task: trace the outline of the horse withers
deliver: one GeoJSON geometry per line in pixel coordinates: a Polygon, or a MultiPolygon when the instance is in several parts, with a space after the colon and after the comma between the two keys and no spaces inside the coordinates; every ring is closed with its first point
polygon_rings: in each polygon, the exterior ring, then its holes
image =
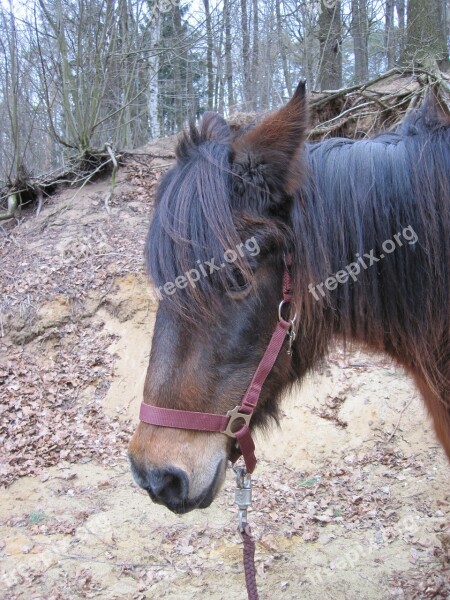
{"type": "MultiPolygon", "coordinates": [[[[239,406],[269,347],[283,310],[291,328],[263,385],[248,427],[265,427],[273,417],[276,421],[282,392],[319,364],[336,341],[353,342],[390,355],[411,374],[432,416],[438,438],[450,459],[450,119],[433,92],[395,131],[364,140],[331,139],[315,144],[304,144],[309,120],[303,84],[286,105],[251,128],[234,133],[219,115],[206,112],[199,126],[182,135],[176,151],[176,164],[163,178],[158,191],[155,212],[147,240],[148,269],[160,298],[144,392],[144,404],[172,415],[202,413],[222,415],[239,406]],[[287,307],[279,303],[287,270],[292,283],[287,307]]],[[[211,504],[224,479],[227,462],[235,447],[233,439],[220,432],[190,430],[180,425],[180,420],[140,422],[128,448],[134,478],[152,499],[179,514],[211,504]]]]}

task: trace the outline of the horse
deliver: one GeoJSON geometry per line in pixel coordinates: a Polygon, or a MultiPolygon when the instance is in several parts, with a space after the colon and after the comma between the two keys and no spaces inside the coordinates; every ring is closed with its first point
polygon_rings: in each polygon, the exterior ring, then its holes
{"type": "MultiPolygon", "coordinates": [[[[248,429],[265,428],[278,419],[282,394],[320,364],[336,343],[357,344],[388,355],[411,375],[432,417],[437,436],[450,460],[450,117],[435,93],[431,91],[418,109],[411,110],[396,129],[363,140],[333,139],[307,144],[308,107],[303,83],[285,106],[246,128],[234,132],[221,116],[209,111],[179,139],[175,164],[160,182],[146,246],[147,266],[159,300],[144,393],[144,406],[173,414],[224,414],[240,404],[280,319],[290,323],[279,352],[263,384],[248,429]],[[290,277],[289,304],[279,301],[286,274],[290,277]]],[[[227,463],[235,448],[235,440],[222,433],[186,428],[179,423],[141,420],[128,446],[133,477],[154,501],[179,514],[210,506],[224,481],[227,463]]]]}

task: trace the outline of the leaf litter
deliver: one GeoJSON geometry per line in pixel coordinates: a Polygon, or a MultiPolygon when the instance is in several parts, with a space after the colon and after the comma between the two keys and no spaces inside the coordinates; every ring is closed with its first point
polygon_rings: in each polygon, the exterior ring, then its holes
{"type": "MultiPolygon", "coordinates": [[[[98,313],[103,308],[117,318],[130,319],[139,307],[124,307],[115,302],[118,278],[130,275],[142,276],[144,241],[156,184],[162,169],[154,169],[154,159],[130,160],[119,176],[117,190],[110,203],[112,217],[102,210],[103,190],[97,184],[90,193],[80,194],[74,207],[66,191],[37,218],[27,218],[0,236],[2,295],[0,302],[0,484],[6,487],[24,476],[37,476],[42,485],[48,485],[56,506],[58,498],[86,499],[82,507],[69,516],[46,509],[11,515],[0,520],[2,527],[27,533],[20,552],[30,558],[46,551],[46,539],[69,540],[53,551],[66,566],[58,571],[58,581],[46,579],[54,566],[36,568],[31,565],[9,575],[6,600],[29,598],[31,589],[44,589],[46,600],[73,598],[144,598],[161,596],[163,589],[173,590],[171,597],[190,598],[181,591],[189,582],[202,598],[205,592],[217,593],[211,581],[227,576],[241,588],[241,549],[234,522],[233,485],[230,478],[215,504],[231,517],[224,527],[208,522],[190,526],[179,520],[152,525],[150,538],[139,540],[143,554],[139,561],[125,551],[126,543],[121,531],[109,535],[106,527],[97,532],[89,520],[108,508],[111,494],[129,485],[129,474],[122,472],[115,482],[81,483],[73,465],[100,464],[109,469],[124,469],[127,444],[133,429],[130,419],[107,414],[102,405],[115,374],[115,356],[106,350],[114,341],[98,313]],[[93,564],[110,565],[117,581],[134,583],[126,592],[110,592],[107,584],[94,575],[93,564]],[[82,534],[94,537],[96,546],[82,546],[82,534]],[[58,474],[49,476],[49,467],[59,467],[58,474]]],[[[282,464],[262,460],[254,480],[254,503],[250,518],[257,545],[256,560],[259,580],[268,587],[279,572],[279,586],[276,595],[293,598],[312,583],[326,586],[328,574],[342,572],[338,556],[309,576],[307,568],[297,573],[292,583],[292,556],[298,546],[330,548],[339,540],[350,540],[357,531],[365,541],[364,552],[376,561],[380,551],[401,542],[409,547],[409,569],[390,573],[387,598],[450,598],[450,499],[443,494],[439,505],[422,496],[414,505],[414,519],[430,519],[435,533],[424,539],[414,521],[402,522],[404,507],[392,491],[399,483],[427,478],[427,463],[384,443],[386,438],[352,453],[341,452],[334,462],[313,472],[304,472],[282,464]]],[[[322,407],[310,411],[340,429],[348,427],[341,411],[353,390],[346,377],[339,389],[329,393],[322,407]]],[[[351,364],[337,351],[327,363],[355,372],[384,368],[382,362],[364,357],[351,364]]],[[[354,561],[362,561],[364,553],[360,548],[354,561]]],[[[6,546],[0,540],[0,555],[6,546]]]]}

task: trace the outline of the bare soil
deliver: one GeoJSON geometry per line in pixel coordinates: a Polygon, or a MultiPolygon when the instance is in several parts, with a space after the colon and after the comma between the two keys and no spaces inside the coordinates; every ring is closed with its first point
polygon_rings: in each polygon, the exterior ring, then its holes
{"type": "MultiPolygon", "coordinates": [[[[126,458],[126,446],[137,420],[150,344],[155,305],[144,274],[143,251],[154,188],[166,159],[152,160],[144,156],[121,169],[115,193],[106,211],[104,204],[109,181],[86,186],[82,191],[66,190],[45,204],[39,216],[24,214],[20,224],[0,231],[1,270],[0,327],[0,500],[0,598],[5,600],[120,599],[245,599],[241,559],[242,547],[237,533],[232,474],[211,508],[180,517],[154,505],[132,482],[126,458]]],[[[257,439],[259,463],[254,479],[254,504],[250,519],[256,542],[256,560],[261,599],[337,600],[450,598],[450,468],[435,438],[430,422],[410,381],[400,369],[382,357],[355,349],[337,352],[285,402],[281,428],[257,439]]]]}

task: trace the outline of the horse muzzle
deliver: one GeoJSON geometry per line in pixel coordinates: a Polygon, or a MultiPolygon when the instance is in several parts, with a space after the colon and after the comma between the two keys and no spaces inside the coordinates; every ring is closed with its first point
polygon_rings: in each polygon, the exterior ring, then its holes
{"type": "Polygon", "coordinates": [[[166,507],[176,514],[184,514],[195,509],[203,509],[209,507],[213,501],[221,485],[225,468],[225,460],[220,461],[211,482],[201,493],[190,498],[190,482],[188,474],[182,469],[175,467],[153,468],[147,469],[139,466],[130,455],[131,470],[136,483],[148,493],[152,501],[166,507]]]}

